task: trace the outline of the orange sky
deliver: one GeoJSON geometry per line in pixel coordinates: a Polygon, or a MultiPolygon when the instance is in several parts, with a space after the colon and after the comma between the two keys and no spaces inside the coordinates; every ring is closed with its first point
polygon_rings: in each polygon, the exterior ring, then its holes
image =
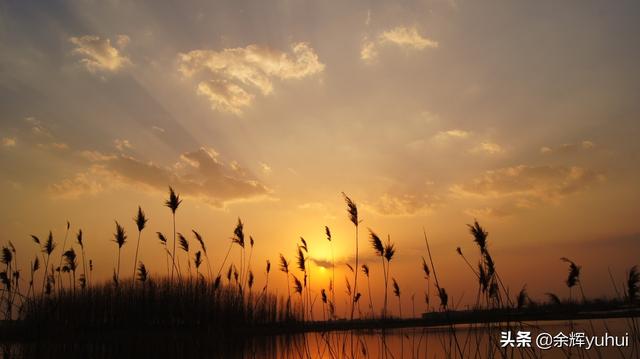
{"type": "MultiPolygon", "coordinates": [[[[411,308],[410,296],[415,293],[417,310],[424,310],[421,259],[425,252],[422,228],[430,237],[439,275],[454,304],[466,305],[475,299],[476,282],[454,249],[459,245],[474,264],[478,254],[465,225],[477,218],[486,229],[500,275],[514,294],[525,284],[533,299],[543,299],[545,291],[567,295],[563,282],[567,268],[558,258],[566,256],[583,266],[583,283],[587,296],[614,295],[607,268],[621,284],[625,271],[638,262],[640,235],[636,214],[640,212],[638,126],[640,82],[637,67],[639,60],[637,4],[491,2],[483,5],[469,1],[410,1],[403,4],[282,1],[251,3],[193,1],[175,7],[144,1],[60,2],[35,5],[18,2],[0,4],[0,187],[4,204],[0,208],[0,244],[15,243],[22,266],[37,252],[28,235],[45,236],[51,229],[61,247],[66,221],[85,232],[88,256],[95,262],[95,277],[109,279],[115,265],[114,220],[124,224],[130,238],[123,251],[123,273],[131,273],[136,232],[132,218],[140,204],[151,219],[143,235],[141,258],[156,276],[166,271],[163,252],[154,232],[171,233],[171,212],[163,205],[169,184],[185,199],[177,214],[177,230],[189,234],[193,228],[204,234],[215,269],[223,259],[238,216],[256,241],[252,262],[261,289],[266,258],[275,265],[269,282],[284,294],[284,275],[276,270],[279,252],[293,261],[300,235],[308,241],[312,257],[320,263],[331,259],[331,249],[324,235],[325,224],[333,230],[338,292],[343,292],[346,264],[354,261],[354,238],[341,194],[343,190],[357,202],[363,219],[360,232],[361,260],[371,265],[372,278],[379,278],[381,267],[368,242],[367,227],[392,240],[399,248],[391,268],[402,289],[404,306],[411,308]]],[[[315,267],[312,274],[314,292],[328,286],[329,272],[315,267]]],[[[381,282],[372,280],[375,298],[380,298],[381,282]]],[[[231,260],[239,261],[236,247],[231,260]]]]}

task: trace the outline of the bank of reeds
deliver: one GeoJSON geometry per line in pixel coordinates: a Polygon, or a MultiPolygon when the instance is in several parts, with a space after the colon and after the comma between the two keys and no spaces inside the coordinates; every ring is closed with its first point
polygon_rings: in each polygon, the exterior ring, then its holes
{"type": "Polygon", "coordinates": [[[277,298],[271,294],[248,298],[233,286],[217,286],[212,282],[205,281],[171,280],[167,278],[156,280],[149,275],[142,263],[138,268],[137,284],[134,288],[132,280],[121,280],[117,287],[108,282],[91,286],[81,293],[74,294],[68,291],[25,303],[21,316],[29,328],[35,329],[44,334],[51,330],[63,330],[69,333],[76,331],[91,331],[162,329],[194,330],[216,332],[248,332],[269,329],[273,326],[291,323],[297,319],[278,304],[277,298]]]}

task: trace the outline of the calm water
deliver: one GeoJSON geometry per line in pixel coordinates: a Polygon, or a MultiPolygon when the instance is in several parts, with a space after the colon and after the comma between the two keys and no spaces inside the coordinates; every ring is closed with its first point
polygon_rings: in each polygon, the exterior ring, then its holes
{"type": "MultiPolygon", "coordinates": [[[[450,327],[430,328],[414,328],[374,331],[315,333],[292,336],[262,337],[250,339],[234,337],[222,340],[214,336],[188,335],[159,335],[138,333],[116,337],[84,339],[74,337],[64,341],[55,341],[1,344],[3,357],[19,358],[46,357],[120,358],[125,357],[156,358],[181,358],[186,357],[209,358],[311,358],[315,359],[356,358],[406,359],[411,358],[459,358],[461,353],[464,358],[565,358],[639,358],[637,330],[634,343],[634,324],[630,319],[607,319],[590,321],[525,323],[510,327],[494,324],[489,329],[486,325],[456,326],[454,336],[450,327]],[[569,348],[571,332],[598,336],[592,348],[587,350],[586,346],[569,348]],[[543,332],[552,335],[551,346],[559,344],[564,347],[545,350],[536,348],[536,338],[543,332]],[[517,331],[531,332],[530,348],[515,347],[519,341],[524,346],[528,341],[526,336],[517,342],[517,331]],[[602,343],[605,333],[617,337],[622,347],[615,346],[615,339],[608,339],[609,346],[595,348],[595,343],[602,343]],[[504,338],[502,333],[511,331],[514,347],[501,349],[500,341],[509,342],[508,333],[504,338]],[[628,345],[624,345],[624,337],[628,337],[628,345]]],[[[573,338],[573,344],[581,342],[579,334],[573,338]]],[[[635,326],[640,322],[637,318],[635,326]]]]}

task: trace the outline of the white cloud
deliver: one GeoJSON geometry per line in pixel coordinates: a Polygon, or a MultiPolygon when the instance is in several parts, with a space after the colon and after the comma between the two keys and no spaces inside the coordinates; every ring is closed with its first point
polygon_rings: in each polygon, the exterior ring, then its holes
{"type": "Polygon", "coordinates": [[[318,56],[308,43],[296,43],[292,45],[290,53],[275,50],[254,44],[243,48],[228,48],[220,51],[208,50],[196,50],[179,54],[179,70],[186,77],[197,75],[201,76],[197,89],[198,94],[205,96],[210,100],[213,109],[241,115],[243,109],[251,104],[255,96],[253,92],[257,91],[264,95],[268,95],[273,92],[274,80],[301,79],[322,72],[326,66],[319,61],[318,56]]]}
{"type": "Polygon", "coordinates": [[[111,72],[115,72],[128,65],[132,62],[125,56],[121,52],[130,40],[128,36],[124,35],[118,35],[115,42],[116,47],[112,46],[110,39],[94,35],[86,35],[78,37],[70,37],[69,41],[76,46],[71,52],[82,57],[80,61],[90,73],[95,73],[100,71],[111,72]]]}
{"type": "Polygon", "coordinates": [[[420,50],[428,48],[436,48],[440,45],[435,41],[420,35],[416,27],[406,27],[400,26],[393,29],[385,31],[379,36],[380,43],[391,43],[402,47],[420,50]]]}
{"type": "Polygon", "coordinates": [[[378,55],[378,48],[390,45],[412,50],[422,50],[430,48],[437,48],[439,43],[420,34],[415,26],[411,27],[401,26],[384,31],[378,35],[376,39],[372,40],[367,36],[364,37],[360,49],[360,58],[364,61],[370,63],[374,61],[378,55]]]}

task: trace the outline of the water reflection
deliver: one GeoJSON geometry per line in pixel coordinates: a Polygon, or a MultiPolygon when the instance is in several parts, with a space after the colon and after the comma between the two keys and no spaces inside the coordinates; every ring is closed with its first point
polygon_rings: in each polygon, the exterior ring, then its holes
{"type": "Polygon", "coordinates": [[[504,324],[459,326],[454,331],[449,327],[317,333],[283,336],[242,337],[221,334],[184,333],[180,334],[128,333],[87,338],[79,337],[23,343],[1,343],[3,358],[24,357],[55,358],[59,357],[106,358],[132,357],[165,358],[183,358],[187,357],[210,358],[303,358],[312,359],[363,358],[397,359],[420,358],[517,358],[618,357],[627,358],[638,357],[638,338],[634,336],[633,322],[625,319],[570,322],[523,323],[508,326],[504,324]],[[543,350],[536,348],[535,338],[540,331],[555,335],[561,332],[567,335],[571,332],[580,332],[622,336],[629,333],[629,347],[613,347],[584,350],[561,348],[543,350]],[[500,348],[501,332],[508,330],[530,331],[534,340],[530,348],[500,348]]]}

